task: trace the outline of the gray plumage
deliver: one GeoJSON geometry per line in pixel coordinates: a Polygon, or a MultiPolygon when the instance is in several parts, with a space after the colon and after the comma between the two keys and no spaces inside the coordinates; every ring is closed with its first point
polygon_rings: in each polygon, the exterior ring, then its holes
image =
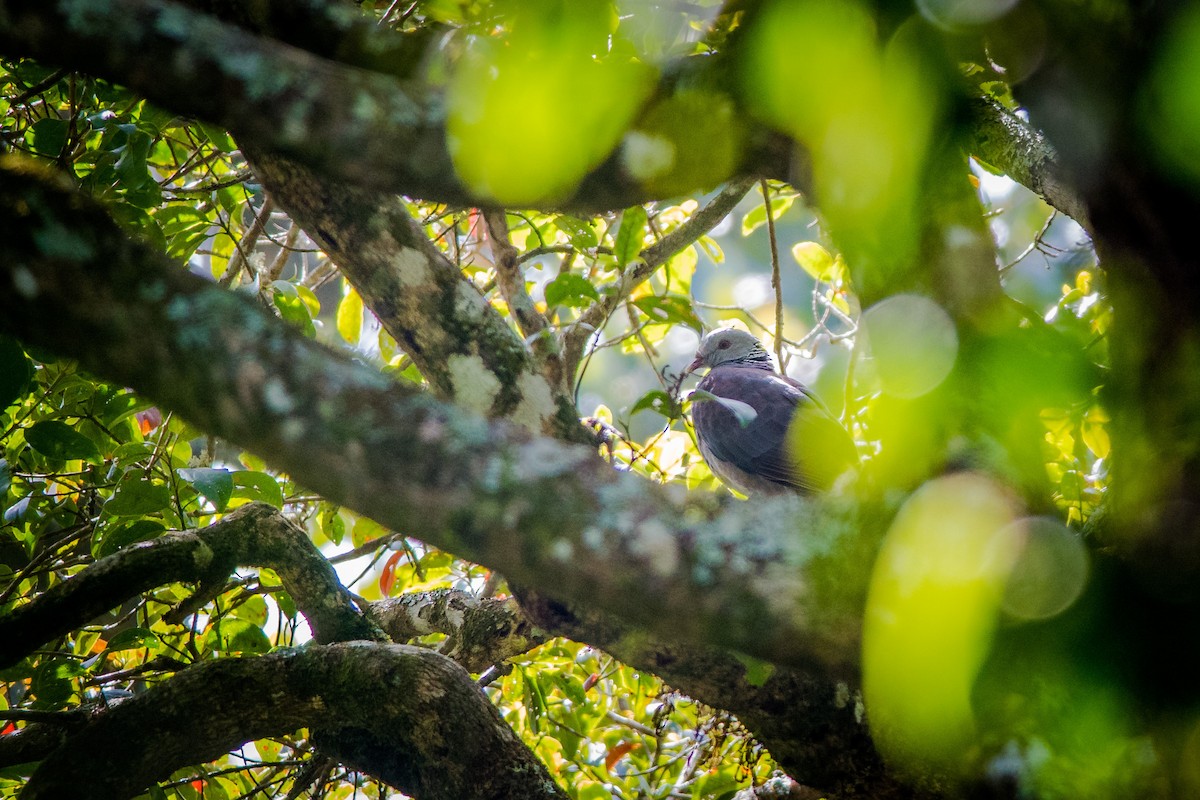
{"type": "Polygon", "coordinates": [[[856,448],[848,433],[814,394],[800,382],[776,373],[770,356],[753,335],[735,328],[722,328],[705,335],[688,373],[706,366],[710,369],[692,395],[692,421],[701,453],[714,474],[744,494],[794,492],[808,494],[829,489],[837,477],[858,463],[856,448]]]}

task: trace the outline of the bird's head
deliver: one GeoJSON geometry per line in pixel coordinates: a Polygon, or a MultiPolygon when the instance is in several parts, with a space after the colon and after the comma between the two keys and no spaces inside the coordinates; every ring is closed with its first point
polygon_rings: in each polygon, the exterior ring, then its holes
{"type": "Polygon", "coordinates": [[[701,340],[696,356],[687,369],[687,375],[702,367],[712,368],[725,364],[733,363],[772,368],[770,356],[758,339],[748,332],[733,327],[727,327],[714,330],[704,336],[701,340]]]}

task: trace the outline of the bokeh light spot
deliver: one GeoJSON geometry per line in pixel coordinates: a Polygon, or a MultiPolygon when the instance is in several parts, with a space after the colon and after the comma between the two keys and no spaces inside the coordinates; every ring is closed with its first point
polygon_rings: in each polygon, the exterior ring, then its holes
{"type": "Polygon", "coordinates": [[[864,313],[862,323],[877,372],[885,392],[897,397],[912,398],[928,393],[940,384],[950,372],[957,356],[958,340],[954,323],[943,309],[931,300],[916,294],[903,294],[891,297],[873,306],[864,313]]]}
{"type": "Polygon", "coordinates": [[[1008,580],[1003,599],[1003,610],[1015,618],[1032,620],[1049,618],[1063,612],[1077,600],[1084,590],[1090,570],[1089,556],[1079,537],[1056,520],[1046,517],[1019,519],[1008,533],[1024,543],[1008,580]]]}
{"type": "Polygon", "coordinates": [[[974,474],[960,474],[932,480],[915,493],[900,511],[886,537],[872,575],[865,618],[863,663],[865,696],[872,735],[886,757],[902,769],[936,769],[954,775],[965,769],[964,754],[975,742],[975,723],[971,705],[971,688],[988,651],[997,624],[1004,585],[1021,545],[1011,529],[1014,505],[1006,493],[988,479],[974,474]]]}

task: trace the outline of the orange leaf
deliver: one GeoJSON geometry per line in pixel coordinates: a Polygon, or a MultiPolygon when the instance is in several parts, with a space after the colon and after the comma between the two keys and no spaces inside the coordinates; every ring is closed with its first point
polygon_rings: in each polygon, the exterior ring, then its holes
{"type": "Polygon", "coordinates": [[[390,596],[395,579],[395,570],[398,563],[403,554],[401,550],[389,557],[382,569],[379,581],[379,586],[383,596],[390,596]]]}
{"type": "Polygon", "coordinates": [[[640,746],[638,742],[623,742],[611,748],[610,748],[606,757],[605,762],[606,769],[611,771],[614,766],[621,758],[632,750],[640,746]]]}
{"type": "Polygon", "coordinates": [[[593,672],[588,676],[583,685],[583,691],[586,692],[592,688],[599,681],[600,677],[599,673],[593,672]]]}

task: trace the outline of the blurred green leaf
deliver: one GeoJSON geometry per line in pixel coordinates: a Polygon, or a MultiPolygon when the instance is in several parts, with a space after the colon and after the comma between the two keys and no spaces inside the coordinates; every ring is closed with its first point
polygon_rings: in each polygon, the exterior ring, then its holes
{"type": "Polygon", "coordinates": [[[545,299],[548,307],[556,306],[585,307],[591,302],[599,299],[599,295],[596,289],[591,283],[581,276],[573,273],[560,274],[545,286],[545,299]]]}
{"type": "Polygon", "coordinates": [[[581,250],[586,250],[596,247],[599,243],[595,229],[587,222],[575,216],[564,214],[559,214],[554,219],[555,225],[566,235],[574,247],[581,250]]]}
{"type": "Polygon", "coordinates": [[[638,256],[643,246],[644,233],[648,224],[648,216],[643,206],[633,206],[623,212],[615,243],[614,254],[618,266],[622,268],[638,256]]]}

